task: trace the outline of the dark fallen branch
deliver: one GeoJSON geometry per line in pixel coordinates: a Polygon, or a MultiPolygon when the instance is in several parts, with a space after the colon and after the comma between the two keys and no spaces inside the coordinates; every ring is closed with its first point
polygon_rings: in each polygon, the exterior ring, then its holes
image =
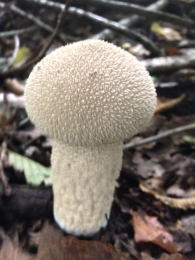
{"type": "MultiPolygon", "coordinates": [[[[53,32],[55,29],[48,25],[38,18],[30,13],[25,12],[25,11],[18,7],[13,4],[7,5],[3,3],[0,3],[0,7],[3,8],[8,8],[13,12],[31,21],[38,26],[43,29],[49,32],[53,32]]],[[[58,36],[61,41],[64,42],[67,40],[66,36],[62,34],[59,34],[58,36]]]]}
{"type": "Polygon", "coordinates": [[[172,56],[162,57],[150,59],[145,60],[141,61],[144,66],[152,73],[170,72],[173,71],[180,69],[195,67],[195,53],[193,54],[177,56],[172,56]]]}
{"type": "Polygon", "coordinates": [[[159,11],[149,10],[143,7],[133,4],[128,3],[126,2],[116,1],[108,0],[110,1],[104,0],[77,0],[74,2],[85,3],[92,5],[103,7],[107,7],[113,10],[124,12],[124,13],[135,14],[139,15],[147,19],[158,21],[156,20],[164,21],[168,22],[172,24],[176,24],[182,26],[191,27],[195,25],[195,22],[189,19],[185,19],[172,14],[164,13],[159,11]]]}
{"type": "MultiPolygon", "coordinates": [[[[87,18],[96,23],[106,27],[114,30],[119,33],[123,34],[141,43],[149,50],[155,55],[160,55],[161,53],[160,49],[151,41],[145,36],[130,30],[124,26],[119,24],[118,22],[112,21],[108,19],[98,15],[88,12],[86,12],[81,9],[80,10],[80,15],[83,16],[87,16],[87,18]]],[[[77,11],[77,16],[78,14],[78,9],[77,11]]]]}
{"type": "Polygon", "coordinates": [[[52,217],[52,192],[51,188],[34,188],[26,186],[19,186],[11,185],[12,194],[8,197],[4,197],[2,189],[2,185],[0,183],[0,224],[5,224],[9,225],[13,224],[17,220],[30,220],[37,219],[45,217],[52,217]]]}
{"type": "Polygon", "coordinates": [[[5,78],[9,76],[13,76],[18,73],[20,73],[24,71],[35,64],[42,59],[45,55],[47,51],[51,45],[53,41],[57,35],[59,31],[59,30],[62,20],[64,13],[68,11],[68,9],[66,8],[62,9],[61,9],[59,14],[58,17],[57,21],[56,26],[48,40],[43,47],[39,54],[33,59],[29,61],[25,64],[20,67],[13,68],[6,71],[0,72],[0,77],[4,77],[5,78]]]}
{"type": "Polygon", "coordinates": [[[9,6],[10,10],[19,15],[28,19],[29,20],[33,21],[34,23],[45,30],[49,32],[53,32],[54,30],[54,28],[53,28],[42,21],[41,20],[30,13],[25,12],[25,11],[18,7],[13,4],[12,4],[9,6]]]}
{"type": "MultiPolygon", "coordinates": [[[[132,27],[134,26],[142,20],[143,19],[139,16],[137,15],[133,15],[131,16],[127,16],[127,17],[120,20],[119,23],[124,26],[128,27],[132,27]]],[[[91,38],[95,39],[112,40],[116,34],[115,31],[109,29],[105,29],[103,30],[92,37],[91,38]]],[[[152,4],[145,8],[148,10],[161,10],[167,6],[168,4],[168,0],[158,0],[158,1],[152,4]]]]}
{"type": "MultiPolygon", "coordinates": [[[[160,55],[161,53],[160,49],[151,41],[145,36],[142,35],[136,32],[130,30],[117,22],[108,19],[99,15],[84,10],[79,8],[74,7],[70,7],[67,12],[78,17],[86,18],[91,21],[95,23],[111,29],[116,31],[117,32],[125,35],[141,43],[155,55],[160,55]]],[[[51,1],[39,0],[33,0],[33,2],[41,5],[55,8],[60,9],[64,9],[65,5],[51,1]]]]}

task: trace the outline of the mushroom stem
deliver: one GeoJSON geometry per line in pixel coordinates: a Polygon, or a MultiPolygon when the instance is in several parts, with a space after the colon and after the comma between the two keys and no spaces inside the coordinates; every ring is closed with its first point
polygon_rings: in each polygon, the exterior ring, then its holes
{"type": "Polygon", "coordinates": [[[122,161],[122,143],[108,144],[101,145],[94,147],[75,147],[66,145],[56,141],[53,143],[52,158],[53,181],[54,203],[54,216],[56,221],[61,228],[67,232],[76,235],[92,235],[98,231],[101,227],[105,227],[110,213],[116,181],[120,172],[122,161]]]}

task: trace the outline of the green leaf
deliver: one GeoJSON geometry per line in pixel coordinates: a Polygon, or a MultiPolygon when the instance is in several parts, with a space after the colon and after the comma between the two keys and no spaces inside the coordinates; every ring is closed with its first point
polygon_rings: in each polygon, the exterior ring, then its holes
{"type": "Polygon", "coordinates": [[[195,137],[190,135],[184,135],[183,138],[184,141],[188,143],[194,144],[195,142],[195,137]]]}
{"type": "Polygon", "coordinates": [[[163,33],[163,27],[161,27],[161,25],[159,23],[155,22],[153,24],[152,22],[151,28],[150,28],[152,32],[156,33],[157,34],[162,35],[163,33]]]}
{"type": "Polygon", "coordinates": [[[31,52],[29,48],[25,47],[21,47],[18,51],[15,58],[12,63],[12,66],[15,66],[22,62],[24,63],[29,57],[31,54],[31,52]]]}
{"type": "Polygon", "coordinates": [[[26,157],[14,152],[9,150],[8,153],[9,163],[17,170],[24,171],[25,176],[26,180],[27,183],[33,185],[37,186],[43,183],[46,185],[52,185],[51,170],[50,168],[42,166],[42,165],[26,157]]]}

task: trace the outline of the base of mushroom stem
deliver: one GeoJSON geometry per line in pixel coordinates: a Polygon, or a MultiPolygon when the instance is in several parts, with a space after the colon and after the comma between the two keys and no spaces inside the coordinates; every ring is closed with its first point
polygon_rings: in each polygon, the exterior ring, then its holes
{"type": "Polygon", "coordinates": [[[73,231],[68,228],[68,225],[67,225],[56,216],[55,212],[53,212],[54,217],[55,221],[62,231],[63,230],[65,233],[70,234],[78,237],[82,236],[83,237],[92,237],[96,235],[101,229],[105,229],[108,223],[108,221],[110,217],[110,212],[109,214],[105,216],[105,220],[101,227],[97,229],[91,230],[91,232],[86,234],[82,234],[84,233],[78,231],[78,232],[75,230],[73,231]]]}
{"type": "Polygon", "coordinates": [[[103,227],[107,225],[107,215],[109,214],[112,204],[116,182],[120,172],[122,161],[122,143],[100,145],[95,147],[75,147],[69,146],[59,143],[57,141],[53,143],[53,147],[51,160],[52,166],[52,170],[54,201],[54,214],[56,221],[61,228],[67,232],[79,236],[88,236],[93,235],[99,231],[103,227]]]}

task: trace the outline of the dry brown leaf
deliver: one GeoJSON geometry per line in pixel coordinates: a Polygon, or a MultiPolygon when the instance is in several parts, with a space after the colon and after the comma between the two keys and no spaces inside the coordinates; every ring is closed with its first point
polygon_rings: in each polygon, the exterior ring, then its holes
{"type": "Polygon", "coordinates": [[[189,260],[186,257],[178,253],[172,254],[170,255],[166,253],[164,253],[158,258],[153,258],[152,256],[145,252],[142,252],[141,254],[141,258],[138,260],[189,260]]]}
{"type": "Polygon", "coordinates": [[[0,130],[10,127],[10,126],[13,122],[15,118],[15,113],[10,112],[12,111],[7,111],[3,108],[1,108],[0,111],[0,130]]]}
{"type": "Polygon", "coordinates": [[[0,111],[0,129],[3,129],[9,125],[9,121],[5,115],[0,111]]]}
{"type": "Polygon", "coordinates": [[[169,253],[173,253],[177,252],[181,250],[181,246],[175,242],[174,243],[173,237],[163,226],[158,220],[157,217],[154,217],[146,215],[142,215],[142,216],[138,213],[134,211],[132,211],[132,218],[133,216],[132,223],[134,228],[135,236],[135,240],[137,243],[142,242],[151,242],[159,246],[164,249],[169,253]]]}
{"type": "Polygon", "coordinates": [[[165,48],[165,51],[168,56],[180,55],[181,54],[181,50],[175,47],[169,47],[165,48]]]}
{"type": "MultiPolygon", "coordinates": [[[[155,260],[151,255],[145,252],[142,252],[140,257],[139,260],[155,260]]],[[[165,258],[165,260],[166,260],[166,259],[165,258]]]]}
{"type": "MultiPolygon", "coordinates": [[[[174,254],[172,254],[169,259],[170,260],[188,260],[186,257],[178,253],[174,254]]],[[[163,260],[163,258],[161,259],[163,260]]],[[[161,260],[160,258],[159,260],[161,260]]]]}
{"type": "Polygon", "coordinates": [[[23,252],[20,248],[15,246],[10,239],[6,238],[3,242],[2,246],[0,250],[0,260],[35,260],[36,258],[36,257],[29,254],[25,252],[23,252]]]}
{"type": "Polygon", "coordinates": [[[163,97],[158,97],[157,100],[157,105],[155,110],[155,114],[158,114],[169,110],[175,107],[181,103],[184,99],[186,96],[186,94],[183,94],[177,98],[171,99],[163,97]]]}
{"type": "Polygon", "coordinates": [[[70,236],[64,236],[63,232],[58,229],[48,224],[44,228],[41,234],[39,246],[38,256],[37,260],[55,260],[53,259],[62,260],[132,260],[119,252],[116,252],[115,248],[110,244],[104,244],[98,241],[94,241],[80,240],[70,236]]]}
{"type": "Polygon", "coordinates": [[[177,230],[178,229],[182,230],[181,229],[186,233],[193,237],[194,240],[195,238],[195,217],[194,213],[187,215],[182,217],[182,218],[178,220],[176,226],[177,226],[177,230]]]}

